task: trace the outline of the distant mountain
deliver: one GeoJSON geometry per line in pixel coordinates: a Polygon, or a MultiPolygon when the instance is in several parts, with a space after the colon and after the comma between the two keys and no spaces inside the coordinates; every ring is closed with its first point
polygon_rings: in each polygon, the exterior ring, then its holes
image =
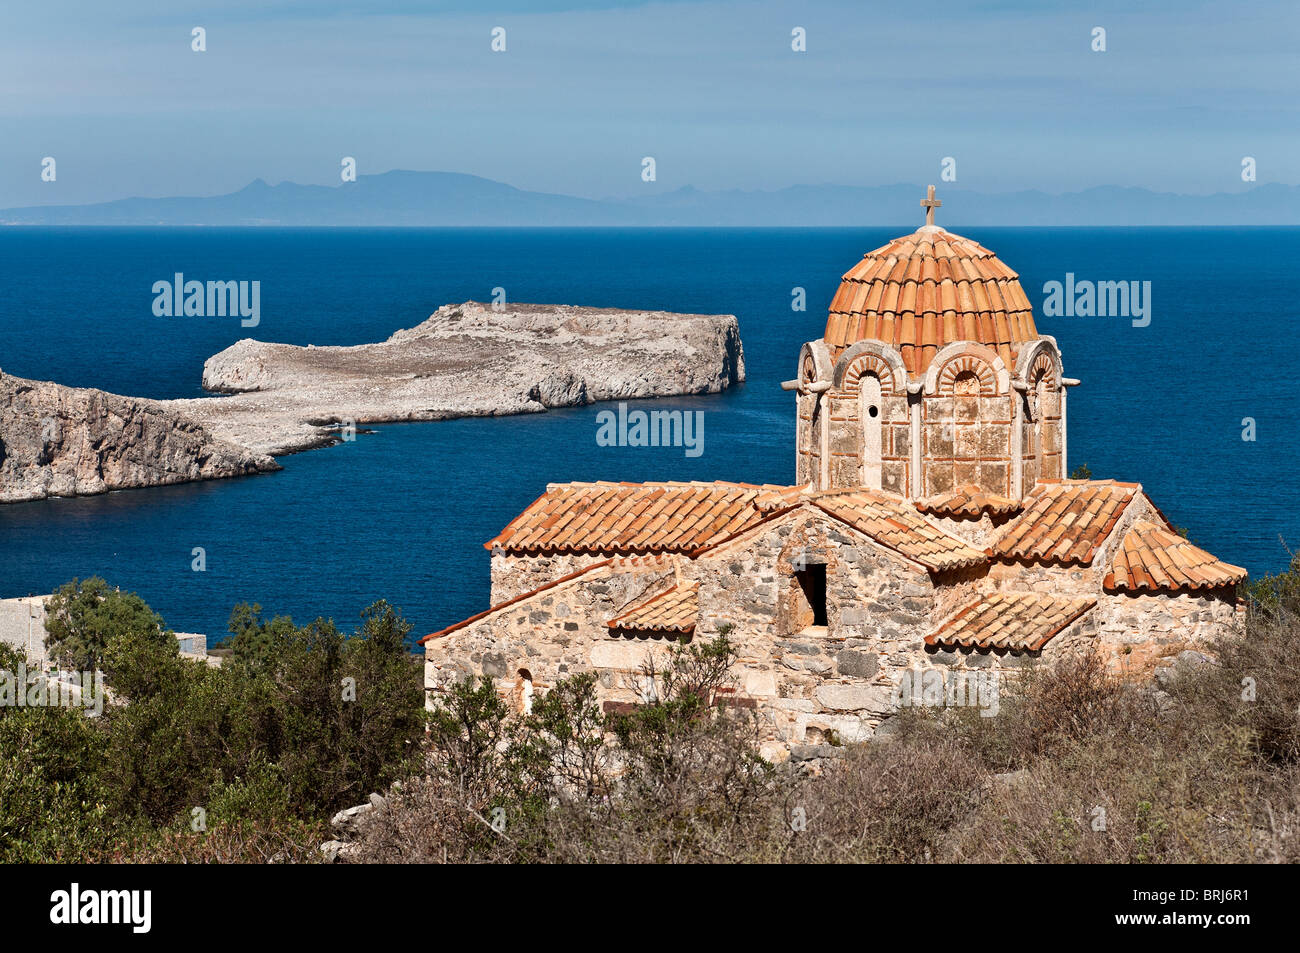
{"type": "MultiPolygon", "coordinates": [[[[332,187],[284,183],[272,186],[259,179],[237,192],[215,197],[133,198],[81,206],[44,206],[0,210],[0,225],[415,226],[903,226],[919,221],[921,186],[909,184],[864,187],[806,184],[773,191],[702,191],[691,187],[629,199],[595,200],[523,190],[485,178],[457,173],[392,171],[332,187]]],[[[1198,196],[1110,186],[1054,195],[1035,190],[994,194],[944,187],[939,194],[943,204],[938,220],[945,225],[1300,225],[1300,187],[1267,183],[1240,192],[1198,196]]]]}

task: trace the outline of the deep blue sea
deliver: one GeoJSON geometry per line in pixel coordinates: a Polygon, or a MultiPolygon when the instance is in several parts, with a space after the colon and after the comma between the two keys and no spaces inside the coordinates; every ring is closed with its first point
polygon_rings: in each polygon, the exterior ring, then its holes
{"type": "MultiPolygon", "coordinates": [[[[691,460],[678,448],[601,448],[595,442],[598,406],[522,417],[384,426],[347,444],[283,458],[283,472],[241,479],[0,506],[0,597],[48,591],[73,577],[96,574],[142,595],[175,629],[221,636],[232,605],[244,599],[302,622],[325,615],[350,630],[361,608],[381,596],[403,609],[417,637],[487,607],[489,558],[482,545],[554,480],[692,480],[793,481],[793,398],[778,383],[793,376],[800,343],[820,336],[839,277],[863,255],[907,229],[719,230],[34,229],[0,228],[0,369],[15,375],[154,398],[197,396],[204,359],[244,336],[297,344],[344,345],[376,341],[419,322],[443,303],[488,299],[498,285],[514,301],[736,314],[740,321],[749,382],[722,396],[656,401],[654,405],[704,410],[704,453],[691,460]],[[236,318],[154,318],[151,285],[180,271],[190,279],[261,280],[261,325],[245,330],[236,318]],[[191,571],[191,550],[206,548],[207,572],[191,571]],[[807,311],[791,311],[794,287],[806,288],[807,311]]],[[[1019,271],[1042,332],[1058,338],[1067,375],[1083,380],[1069,395],[1069,464],[1088,463],[1095,477],[1141,481],[1167,516],[1206,548],[1257,573],[1285,568],[1288,545],[1300,545],[1300,477],[1294,409],[1300,370],[1300,229],[960,229],[1019,271]],[[1043,283],[1075,279],[1152,281],[1152,321],[1143,329],[1122,317],[1042,317],[1043,283]],[[1242,441],[1244,417],[1256,420],[1257,440],[1242,441]]]]}

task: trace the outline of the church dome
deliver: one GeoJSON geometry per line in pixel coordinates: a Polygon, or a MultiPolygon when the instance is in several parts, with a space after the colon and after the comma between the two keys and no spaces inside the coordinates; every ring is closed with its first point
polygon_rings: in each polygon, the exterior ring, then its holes
{"type": "Polygon", "coordinates": [[[866,254],[862,261],[842,276],[842,282],[832,302],[824,338],[834,361],[844,349],[861,340],[880,340],[897,348],[911,377],[922,375],[943,345],[958,341],[972,341],[992,347],[1010,368],[1021,344],[1038,339],[1030,305],[1014,272],[986,247],[929,223],[912,234],[898,238],[866,254]]]}

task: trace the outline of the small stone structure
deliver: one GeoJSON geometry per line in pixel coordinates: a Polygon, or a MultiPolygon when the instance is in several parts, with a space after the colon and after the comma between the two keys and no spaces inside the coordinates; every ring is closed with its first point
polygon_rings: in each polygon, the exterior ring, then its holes
{"type": "Polygon", "coordinates": [[[1179,536],[1137,483],[1067,479],[1067,379],[1055,340],[1039,334],[1016,274],[985,248],[930,224],[869,254],[842,278],[823,338],[803,345],[796,378],[783,386],[796,393],[796,486],[760,486],[737,483],[556,483],[486,545],[492,552],[492,608],[424,639],[429,700],[457,679],[487,674],[518,708],[568,674],[594,670],[605,710],[623,710],[652,696],[645,666],[682,642],[727,634],[739,655],[729,703],[754,709],[763,722],[769,754],[867,739],[901,704],[990,701],[986,686],[1037,658],[1048,660],[1095,644],[1116,671],[1145,672],[1185,649],[1239,629],[1236,588],[1245,575],[1179,536]]]}
{"type": "Polygon", "coordinates": [[[44,641],[45,602],[49,595],[0,599],[0,643],[25,653],[29,664],[34,668],[41,667],[47,662],[44,641]]]}

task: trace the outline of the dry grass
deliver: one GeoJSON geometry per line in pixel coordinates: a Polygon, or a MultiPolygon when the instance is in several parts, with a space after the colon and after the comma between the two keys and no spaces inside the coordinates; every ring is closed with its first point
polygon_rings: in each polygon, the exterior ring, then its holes
{"type": "MultiPolygon", "coordinates": [[[[445,773],[447,744],[434,744],[428,777],[410,782],[362,839],[357,860],[435,862],[926,862],[1235,863],[1300,861],[1300,683],[1300,614],[1290,598],[1252,612],[1245,638],[1212,647],[1217,663],[1180,666],[1167,691],[1113,677],[1097,655],[1082,655],[1050,669],[1034,669],[1003,699],[999,716],[988,719],[971,710],[903,712],[892,740],[857,746],[820,776],[808,777],[790,765],[770,766],[757,757],[758,722],[746,712],[722,712],[671,698],[618,725],[603,722],[580,690],[540,721],[515,724],[503,713],[490,761],[469,781],[445,773]],[[506,819],[505,828],[492,824],[494,808],[506,819]],[[611,728],[617,741],[598,741],[611,728]]],[[[708,686],[693,685],[691,698],[709,697],[708,686]]]]}

